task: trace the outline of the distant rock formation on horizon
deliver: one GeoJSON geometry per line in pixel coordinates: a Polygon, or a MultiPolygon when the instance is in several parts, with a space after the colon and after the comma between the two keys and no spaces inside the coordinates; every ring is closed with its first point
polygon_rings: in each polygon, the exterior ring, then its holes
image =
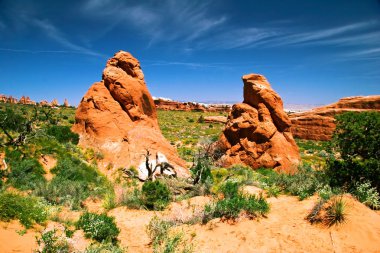
{"type": "Polygon", "coordinates": [[[128,52],[120,51],[108,60],[102,76],[102,81],[94,83],[89,89],[82,99],[76,111],[75,119],[76,121],[72,129],[80,135],[80,145],[84,147],[90,147],[100,151],[105,155],[105,160],[113,164],[114,167],[121,167],[138,166],[141,162],[145,160],[144,156],[147,149],[153,154],[160,152],[165,155],[168,159],[175,167],[179,175],[188,175],[188,170],[183,168],[187,165],[179,156],[175,148],[163,137],[158,124],[156,108],[151,95],[146,85],[139,61],[128,52]]]}
{"type": "Polygon", "coordinates": [[[162,98],[154,98],[154,102],[156,106],[157,109],[165,110],[178,111],[191,111],[212,112],[228,112],[231,110],[231,106],[226,104],[208,104],[193,102],[183,102],[175,101],[170,99],[162,98]]]}
{"type": "Polygon", "coordinates": [[[250,74],[242,77],[244,84],[244,102],[233,105],[232,110],[229,114],[227,123],[219,140],[217,146],[224,154],[219,161],[222,165],[227,166],[235,164],[244,164],[256,169],[264,167],[267,168],[273,168],[278,171],[291,172],[295,171],[300,161],[299,151],[290,131],[291,122],[283,109],[283,103],[280,97],[272,88],[264,76],[256,74],[250,74]]]}
{"type": "MultiPolygon", "coordinates": [[[[52,107],[56,107],[60,106],[58,101],[57,99],[53,99],[52,102],[48,102],[47,100],[43,100],[39,102],[36,102],[32,100],[31,99],[29,96],[23,96],[18,100],[19,99],[12,97],[14,96],[9,96],[2,94],[0,94],[0,102],[7,103],[15,104],[32,105],[45,106],[52,107]]],[[[64,100],[64,101],[64,104],[61,106],[70,107],[70,105],[67,99],[64,100]]]]}
{"type": "Polygon", "coordinates": [[[326,141],[331,139],[336,126],[334,117],[345,112],[361,112],[374,110],[376,111],[380,111],[380,95],[375,95],[373,96],[358,96],[342,98],[338,102],[325,106],[320,107],[304,112],[290,114],[291,124],[292,122],[291,131],[294,137],[302,139],[326,141]]]}

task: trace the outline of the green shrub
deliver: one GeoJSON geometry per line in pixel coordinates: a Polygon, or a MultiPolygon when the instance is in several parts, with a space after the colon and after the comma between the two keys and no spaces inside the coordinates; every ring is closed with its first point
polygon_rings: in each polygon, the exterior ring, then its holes
{"type": "Polygon", "coordinates": [[[211,172],[211,161],[209,157],[202,155],[198,154],[196,158],[195,157],[196,161],[195,164],[191,169],[190,167],[190,171],[194,180],[194,184],[210,182],[212,183],[213,180],[211,172]]]}
{"type": "Polygon", "coordinates": [[[68,126],[52,125],[54,126],[50,126],[47,130],[47,134],[56,138],[59,142],[64,143],[70,142],[74,144],[78,144],[79,140],[79,135],[71,131],[70,127],[68,126]]]}
{"type": "Polygon", "coordinates": [[[239,192],[239,184],[236,182],[231,181],[227,181],[221,186],[219,190],[224,196],[224,198],[233,198],[238,196],[239,192]]]}
{"type": "Polygon", "coordinates": [[[30,159],[16,160],[12,160],[10,163],[11,171],[8,176],[8,183],[17,188],[23,190],[27,190],[34,189],[37,184],[42,184],[46,183],[46,179],[44,177],[45,172],[40,163],[35,159],[28,158],[30,159]]]}
{"type": "Polygon", "coordinates": [[[220,187],[221,194],[222,192],[225,198],[219,200],[215,203],[206,206],[203,219],[202,218],[203,222],[207,222],[209,220],[213,218],[220,217],[224,217],[228,219],[234,219],[238,218],[243,211],[250,217],[255,217],[259,216],[264,215],[269,211],[269,205],[266,201],[263,196],[247,195],[240,192],[238,183],[236,182],[227,181],[225,184],[220,187]]]}
{"type": "Polygon", "coordinates": [[[142,200],[142,192],[138,188],[134,188],[126,191],[123,191],[122,194],[120,204],[124,206],[126,206],[131,209],[142,209],[144,208],[144,204],[142,200]]]}
{"type": "Polygon", "coordinates": [[[148,235],[152,241],[153,242],[153,246],[162,244],[165,239],[168,235],[169,231],[169,229],[176,225],[172,222],[163,220],[155,216],[150,221],[147,227],[147,231],[148,235]]]}
{"type": "Polygon", "coordinates": [[[158,181],[151,182],[153,181],[148,181],[143,184],[142,191],[142,200],[144,204],[148,209],[155,210],[162,210],[167,206],[171,199],[170,192],[167,186],[163,183],[157,180],[158,181]]]}
{"type": "Polygon", "coordinates": [[[113,217],[110,217],[105,214],[98,214],[86,212],[86,213],[82,214],[79,220],[76,225],[77,229],[82,229],[84,232],[86,237],[91,238],[99,242],[104,242],[117,243],[117,237],[120,232],[116,225],[113,217]]]}
{"type": "Polygon", "coordinates": [[[35,195],[42,196],[52,204],[63,204],[69,206],[74,209],[79,209],[82,201],[91,196],[96,197],[101,197],[110,191],[110,185],[106,178],[103,176],[94,168],[85,164],[76,158],[68,157],[59,159],[56,167],[50,171],[56,175],[48,184],[40,184],[34,191],[35,195]]]}
{"type": "Polygon", "coordinates": [[[370,182],[366,181],[368,182],[360,183],[356,183],[355,186],[353,193],[358,199],[358,200],[371,208],[376,209],[380,209],[380,199],[379,194],[376,190],[376,188],[372,187],[370,182]]]}
{"type": "Polygon", "coordinates": [[[58,253],[56,252],[63,253],[68,253],[70,252],[69,247],[69,245],[65,237],[61,237],[56,235],[56,231],[55,230],[51,230],[44,233],[42,233],[41,238],[37,239],[38,246],[42,249],[36,251],[36,253],[58,253]]]}
{"type": "Polygon", "coordinates": [[[266,201],[262,196],[258,197],[254,195],[247,195],[239,194],[231,198],[227,198],[217,201],[215,207],[213,217],[224,217],[228,219],[234,219],[238,218],[241,212],[244,211],[251,217],[255,217],[266,214],[269,210],[269,205],[266,201]]]}
{"type": "Polygon", "coordinates": [[[34,222],[39,223],[46,221],[47,217],[47,209],[45,205],[39,198],[35,197],[23,196],[15,193],[7,192],[2,192],[0,195],[0,220],[7,221],[11,220],[16,219],[20,220],[21,224],[28,228],[32,226],[34,222]]]}
{"type": "Polygon", "coordinates": [[[355,182],[361,182],[367,180],[371,180],[373,188],[375,186],[380,193],[380,112],[364,112],[360,113],[350,112],[342,114],[336,117],[336,127],[331,144],[330,156],[328,160],[328,164],[326,172],[331,182],[331,186],[345,186],[349,189],[355,188],[355,182]],[[340,154],[340,158],[336,158],[333,154],[340,154]]]}
{"type": "Polygon", "coordinates": [[[343,197],[337,198],[337,197],[333,199],[330,205],[330,206],[327,207],[326,219],[326,223],[328,226],[337,225],[344,222],[346,218],[346,205],[342,198],[343,197]]]}
{"type": "Polygon", "coordinates": [[[380,160],[374,159],[372,158],[364,160],[357,160],[353,159],[343,160],[338,160],[333,158],[328,160],[326,171],[326,175],[328,179],[329,178],[331,186],[336,187],[344,187],[350,190],[355,187],[355,183],[365,181],[371,181],[373,187],[376,187],[378,192],[380,191],[380,160]]]}
{"type": "Polygon", "coordinates": [[[163,220],[155,216],[152,218],[147,227],[147,232],[152,242],[153,248],[153,252],[158,253],[173,253],[178,252],[187,253],[193,252],[192,247],[194,245],[184,242],[184,233],[170,233],[170,229],[177,225],[173,222],[163,220]]]}
{"type": "Polygon", "coordinates": [[[112,244],[113,243],[103,243],[101,244],[93,244],[88,247],[85,251],[84,253],[121,253],[125,252],[125,250],[121,248],[120,247],[120,246],[112,244]]]}

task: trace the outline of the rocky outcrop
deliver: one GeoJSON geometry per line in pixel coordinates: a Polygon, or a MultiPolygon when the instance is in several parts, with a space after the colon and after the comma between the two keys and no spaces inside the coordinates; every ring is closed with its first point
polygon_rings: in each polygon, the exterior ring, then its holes
{"type": "Polygon", "coordinates": [[[235,164],[244,164],[256,169],[263,167],[268,168],[274,168],[279,171],[291,172],[296,170],[300,160],[299,151],[290,131],[291,122],[283,109],[283,103],[280,97],[272,88],[264,76],[256,74],[243,75],[244,89],[244,99],[243,103],[235,104],[230,113],[224,130],[217,145],[220,150],[224,155],[219,159],[223,166],[229,166],[235,164]]]}
{"type": "Polygon", "coordinates": [[[49,101],[43,100],[38,103],[40,106],[51,106],[51,103],[47,102],[49,101]]]}
{"type": "Polygon", "coordinates": [[[212,112],[228,112],[232,109],[230,105],[218,104],[207,104],[192,102],[183,102],[175,101],[168,99],[159,98],[155,98],[154,101],[155,104],[157,109],[175,111],[191,111],[212,112]]]}
{"type": "Polygon", "coordinates": [[[19,104],[30,105],[34,105],[37,103],[33,101],[32,101],[29,96],[22,96],[18,102],[19,104]]]}
{"type": "Polygon", "coordinates": [[[183,169],[185,162],[178,155],[175,149],[162,135],[158,125],[156,109],[152,98],[145,83],[143,73],[140,67],[140,62],[129,53],[121,51],[108,60],[102,76],[102,81],[93,84],[82,99],[76,111],[75,118],[76,122],[72,130],[80,135],[80,145],[87,147],[91,147],[100,151],[104,154],[106,159],[116,167],[138,166],[144,159],[144,155],[148,149],[152,154],[160,152],[166,156],[170,163],[174,164],[179,175],[187,174],[187,170],[183,169]]]}
{"type": "Polygon", "coordinates": [[[227,117],[225,116],[205,116],[203,120],[204,120],[204,123],[220,123],[225,124],[227,121],[227,117]]]}
{"type": "Polygon", "coordinates": [[[64,102],[63,106],[65,107],[69,107],[70,105],[67,99],[65,99],[64,102]]]}
{"type": "Polygon", "coordinates": [[[373,110],[380,111],[380,94],[375,96],[361,96],[342,98],[338,102],[325,106],[316,108],[310,111],[290,114],[291,124],[292,122],[291,131],[294,137],[302,139],[326,141],[331,139],[336,126],[335,123],[335,116],[343,113],[352,111],[356,112],[360,112],[373,110]]]}
{"type": "Polygon", "coordinates": [[[59,106],[59,103],[57,99],[53,99],[51,103],[49,104],[53,107],[55,107],[59,106]]]}

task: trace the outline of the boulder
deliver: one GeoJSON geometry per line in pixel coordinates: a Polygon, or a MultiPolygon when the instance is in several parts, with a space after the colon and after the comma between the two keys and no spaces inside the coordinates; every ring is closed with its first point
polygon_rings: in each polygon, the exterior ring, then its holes
{"type": "Polygon", "coordinates": [[[207,123],[220,123],[225,124],[227,121],[227,117],[225,116],[205,116],[204,118],[204,122],[207,123]]]}
{"type": "Polygon", "coordinates": [[[374,110],[376,111],[380,111],[380,94],[375,96],[361,96],[342,98],[337,102],[326,106],[315,108],[310,111],[290,114],[291,124],[291,131],[294,137],[302,139],[325,141],[330,140],[336,127],[335,122],[335,116],[347,112],[361,112],[374,110]]]}
{"type": "Polygon", "coordinates": [[[105,155],[105,159],[115,167],[126,167],[133,166],[137,167],[145,158],[144,156],[148,150],[154,155],[159,152],[165,155],[170,163],[173,164],[179,176],[188,174],[188,171],[184,168],[186,164],[178,155],[176,150],[163,136],[159,128],[155,105],[144,80],[144,75],[141,69],[139,61],[128,52],[120,51],[108,60],[102,76],[102,81],[94,83],[83,97],[76,111],[75,119],[76,121],[72,130],[80,135],[80,145],[84,147],[90,147],[101,152],[105,155]]]}
{"type": "Polygon", "coordinates": [[[256,74],[243,75],[244,89],[244,102],[233,105],[232,110],[229,114],[225,127],[216,147],[225,154],[219,160],[223,166],[230,166],[234,164],[244,164],[256,169],[264,167],[267,168],[273,168],[279,171],[292,172],[296,170],[300,160],[299,151],[290,131],[291,122],[283,109],[283,103],[280,97],[272,88],[264,76],[256,74]]]}

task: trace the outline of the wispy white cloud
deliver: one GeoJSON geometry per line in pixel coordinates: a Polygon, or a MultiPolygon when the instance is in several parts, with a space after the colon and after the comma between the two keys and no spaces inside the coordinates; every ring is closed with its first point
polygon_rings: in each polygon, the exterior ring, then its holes
{"type": "MultiPolygon", "coordinates": [[[[70,41],[65,34],[60,31],[57,27],[53,25],[50,21],[46,20],[32,19],[31,22],[37,27],[43,31],[46,36],[60,44],[64,47],[81,53],[84,54],[95,56],[104,56],[94,51],[87,48],[81,46],[70,41]]],[[[51,51],[54,52],[66,52],[64,51],[51,51]]],[[[50,52],[48,51],[39,51],[42,52],[50,52]]]]}
{"type": "Polygon", "coordinates": [[[128,5],[119,1],[109,0],[88,0],[84,6],[84,15],[91,16],[95,18],[103,17],[105,22],[112,23],[104,30],[109,33],[116,24],[128,28],[134,27],[139,33],[148,37],[149,45],[161,42],[176,41],[190,42],[203,36],[214,29],[221,26],[227,21],[227,17],[223,15],[214,16],[209,14],[210,1],[202,1],[198,0],[190,1],[185,1],[165,0],[158,2],[153,1],[149,2],[138,3],[128,5]]]}
{"type": "Polygon", "coordinates": [[[198,43],[197,47],[201,49],[203,48],[214,49],[231,49],[252,47],[259,44],[259,43],[278,36],[282,33],[274,29],[256,28],[242,28],[240,29],[230,30],[226,31],[222,31],[214,36],[206,39],[198,43]]]}
{"type": "Polygon", "coordinates": [[[336,27],[319,30],[308,32],[301,32],[299,33],[295,32],[275,38],[271,41],[266,42],[271,46],[275,46],[296,45],[305,44],[328,43],[332,44],[336,43],[340,43],[342,41],[337,40],[337,36],[346,36],[346,38],[352,38],[351,41],[353,41],[355,36],[359,36],[356,33],[372,27],[378,24],[378,21],[374,20],[369,20],[371,21],[349,24],[336,27]],[[355,35],[350,34],[348,33],[355,32],[355,35]]]}

